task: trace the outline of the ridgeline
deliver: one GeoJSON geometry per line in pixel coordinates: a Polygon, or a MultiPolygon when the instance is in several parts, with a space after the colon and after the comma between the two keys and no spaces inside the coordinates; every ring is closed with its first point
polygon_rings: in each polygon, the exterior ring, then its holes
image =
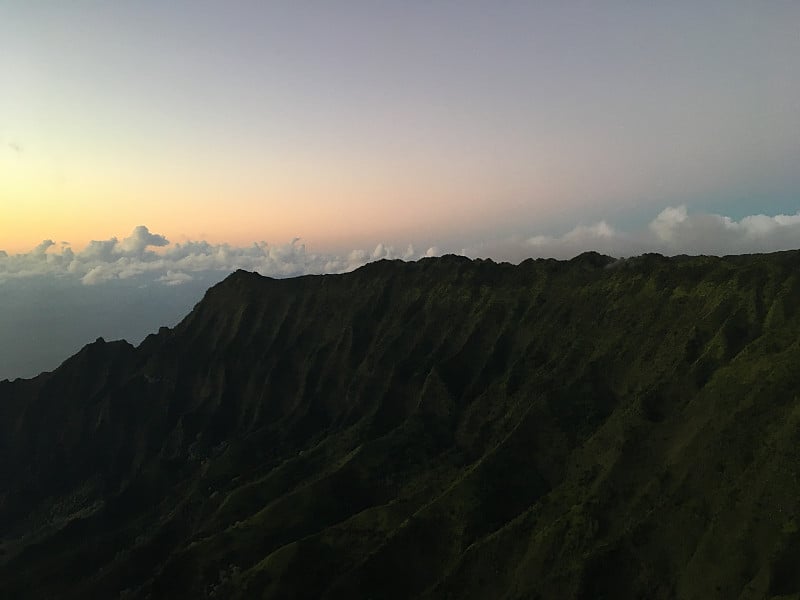
{"type": "Polygon", "coordinates": [[[408,263],[381,260],[348,274],[277,280],[239,271],[215,286],[178,326],[150,335],[137,349],[123,341],[91,343],[55,370],[32,379],[0,382],[0,598],[537,598],[546,599],[633,598],[728,599],[800,597],[800,398],[800,251],[751,256],[667,258],[652,254],[620,261],[590,252],[570,261],[528,260],[516,266],[451,256],[408,263]]]}

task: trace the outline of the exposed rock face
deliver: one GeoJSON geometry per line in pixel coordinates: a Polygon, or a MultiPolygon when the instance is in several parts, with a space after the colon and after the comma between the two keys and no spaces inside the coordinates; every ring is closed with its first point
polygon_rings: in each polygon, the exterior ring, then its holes
{"type": "Polygon", "coordinates": [[[0,381],[0,598],[237,598],[342,597],[409,598],[759,598],[800,594],[800,480],[800,252],[721,258],[644,256],[624,261],[589,253],[570,261],[526,261],[518,266],[450,257],[407,263],[381,261],[345,275],[275,280],[239,271],[211,289],[180,326],[148,337],[137,349],[124,342],[91,343],[56,370],[31,380],[0,381]]]}

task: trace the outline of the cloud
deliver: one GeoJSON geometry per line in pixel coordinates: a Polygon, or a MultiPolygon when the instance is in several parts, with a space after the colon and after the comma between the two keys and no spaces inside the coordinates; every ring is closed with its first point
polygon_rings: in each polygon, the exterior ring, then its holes
{"type": "Polygon", "coordinates": [[[150,233],[147,227],[141,225],[136,227],[131,235],[123,240],[117,247],[118,252],[124,255],[142,256],[149,246],[158,247],[168,246],[169,242],[164,236],[150,233]]]}
{"type": "Polygon", "coordinates": [[[3,309],[0,313],[0,377],[28,376],[52,368],[83,345],[101,335],[107,339],[124,338],[136,343],[163,325],[173,325],[186,315],[212,284],[239,268],[275,277],[284,277],[314,273],[342,273],[374,260],[399,258],[409,260],[451,252],[515,262],[531,257],[569,258],[590,249],[621,258],[647,252],[728,254],[800,248],[800,212],[793,215],[751,215],[738,220],[722,215],[690,211],[684,206],[666,207],[639,230],[624,230],[607,221],[578,225],[560,234],[531,231],[515,237],[489,240],[476,247],[460,249],[434,245],[419,254],[412,245],[396,247],[385,243],[341,253],[311,253],[299,237],[285,244],[258,242],[243,246],[211,243],[203,240],[175,243],[141,225],[127,237],[96,240],[81,250],[47,239],[28,252],[13,255],[0,250],[0,284],[3,294],[3,309]]]}
{"type": "Polygon", "coordinates": [[[299,237],[286,244],[270,244],[263,241],[240,247],[227,244],[212,244],[203,240],[171,244],[165,236],[151,232],[146,226],[139,226],[121,241],[116,237],[92,241],[83,249],[76,252],[63,242],[59,248],[52,240],[45,240],[29,252],[10,256],[0,250],[0,283],[8,279],[41,275],[75,278],[88,287],[112,280],[142,279],[144,283],[156,283],[168,286],[175,286],[198,279],[216,280],[237,269],[244,269],[275,277],[287,277],[313,273],[338,273],[348,271],[374,260],[398,258],[408,260],[419,258],[411,244],[403,250],[396,250],[393,246],[378,244],[372,251],[356,250],[343,255],[309,253],[299,237]]]}
{"type": "Polygon", "coordinates": [[[55,242],[49,239],[43,241],[32,250],[31,254],[35,256],[43,257],[47,251],[50,247],[55,245],[55,242]]]}
{"type": "Polygon", "coordinates": [[[707,213],[690,213],[686,206],[666,207],[641,231],[621,231],[603,221],[590,225],[580,225],[561,235],[545,235],[519,236],[491,241],[463,250],[465,255],[516,261],[529,257],[569,258],[586,251],[592,250],[618,257],[636,255],[648,252],[657,252],[668,255],[685,254],[710,254],[717,255],[765,252],[800,248],[800,214],[767,216],[762,214],[747,216],[738,221],[723,215],[707,213]]]}
{"type": "Polygon", "coordinates": [[[686,206],[666,207],[640,230],[624,231],[603,220],[592,224],[581,224],[560,235],[537,233],[487,241],[468,248],[442,248],[434,246],[419,254],[412,245],[399,248],[380,242],[372,250],[357,249],[341,254],[311,253],[299,237],[285,244],[271,244],[263,241],[244,246],[213,244],[203,240],[175,243],[143,226],[136,227],[128,237],[93,241],[80,251],[73,251],[70,246],[45,240],[27,253],[11,255],[0,250],[0,283],[10,279],[43,275],[74,279],[89,287],[113,280],[172,286],[193,282],[214,281],[237,269],[253,271],[274,277],[286,277],[315,273],[339,273],[351,270],[371,261],[383,259],[413,260],[446,252],[517,262],[529,257],[570,258],[582,252],[592,250],[619,257],[655,252],[666,254],[730,254],[773,251],[800,247],[800,212],[793,215],[751,215],[738,220],[718,214],[689,211],[686,206]]]}
{"type": "Polygon", "coordinates": [[[661,212],[650,224],[650,229],[657,241],[668,251],[680,250],[687,253],[727,254],[749,252],[763,252],[800,247],[800,212],[794,215],[778,215],[770,217],[762,214],[749,216],[737,221],[724,216],[713,214],[689,215],[685,205],[675,208],[668,208],[661,212]]]}
{"type": "Polygon", "coordinates": [[[274,277],[285,277],[310,273],[340,273],[382,258],[419,259],[411,245],[402,250],[386,244],[339,254],[311,253],[298,237],[285,244],[271,244],[263,241],[243,246],[210,243],[203,240],[172,244],[166,238],[141,225],[121,240],[116,237],[92,241],[83,249],[72,249],[68,244],[45,240],[28,252],[10,255],[0,249],[0,289],[4,307],[0,314],[0,378],[32,375],[53,368],[83,345],[100,336],[110,339],[124,338],[136,344],[163,325],[174,325],[189,312],[208,288],[236,269],[254,271],[274,277]]]}
{"type": "Polygon", "coordinates": [[[79,253],[80,259],[87,261],[96,260],[98,261],[109,262],[113,260],[113,251],[119,241],[115,237],[108,240],[99,241],[95,240],[91,241],[84,250],[79,253]]]}
{"type": "Polygon", "coordinates": [[[99,266],[92,267],[86,274],[81,277],[81,282],[87,285],[92,285],[115,278],[115,274],[112,269],[105,265],[97,265],[99,266]]]}
{"type": "Polygon", "coordinates": [[[164,283],[166,285],[179,285],[193,280],[192,276],[186,273],[169,270],[168,269],[167,273],[159,277],[157,281],[164,283]]]}

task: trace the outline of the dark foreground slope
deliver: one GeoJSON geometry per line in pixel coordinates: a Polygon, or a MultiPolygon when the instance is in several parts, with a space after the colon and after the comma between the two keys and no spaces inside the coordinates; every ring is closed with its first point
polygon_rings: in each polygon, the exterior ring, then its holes
{"type": "Polygon", "coordinates": [[[738,598],[799,597],[800,399],[800,252],[745,257],[666,259],[655,254],[620,262],[591,253],[567,262],[530,260],[516,266],[448,257],[411,263],[379,262],[347,275],[274,280],[239,271],[214,288],[180,325],[147,338],[139,348],[97,340],[49,374],[28,381],[0,382],[0,598],[336,598],[738,598]]]}

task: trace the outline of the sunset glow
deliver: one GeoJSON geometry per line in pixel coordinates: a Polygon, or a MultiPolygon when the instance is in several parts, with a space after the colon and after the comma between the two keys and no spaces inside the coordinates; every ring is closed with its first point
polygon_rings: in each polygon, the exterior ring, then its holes
{"type": "Polygon", "coordinates": [[[242,244],[263,240],[279,244],[300,237],[322,251],[380,243],[458,246],[460,242],[539,234],[610,217],[640,224],[663,206],[684,204],[742,215],[796,211],[800,154],[798,4],[682,3],[632,10],[630,5],[490,5],[475,3],[369,7],[353,3],[312,10],[291,4],[232,3],[104,4],[19,1],[0,6],[0,249],[23,253],[46,238],[69,242],[78,249],[93,239],[124,235],[142,223],[176,241],[194,239],[242,244]]]}

